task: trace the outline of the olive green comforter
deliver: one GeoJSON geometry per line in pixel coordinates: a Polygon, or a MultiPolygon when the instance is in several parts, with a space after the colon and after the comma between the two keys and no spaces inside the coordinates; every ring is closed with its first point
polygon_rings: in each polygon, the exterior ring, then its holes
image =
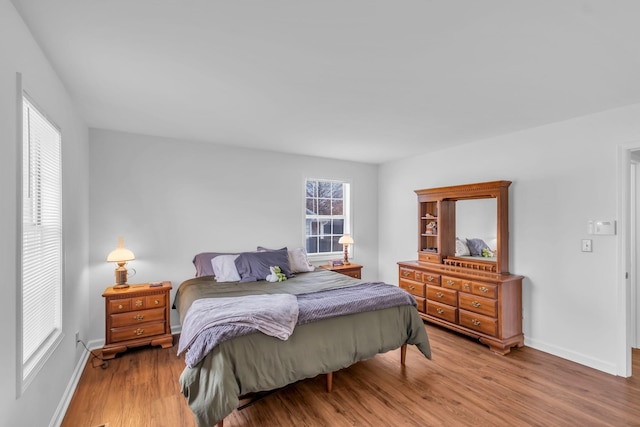
{"type": "MultiPolygon", "coordinates": [[[[242,336],[221,343],[210,352],[202,362],[192,368],[185,368],[180,378],[182,389],[199,427],[211,427],[228,415],[238,406],[239,396],[254,392],[273,390],[303,379],[338,370],[381,353],[396,349],[405,344],[415,344],[427,358],[431,358],[430,347],[423,323],[415,308],[409,305],[331,318],[295,327],[293,334],[285,341],[259,333],[242,336]]],[[[314,272],[300,274],[284,282],[217,283],[210,277],[190,279],[181,284],[177,292],[174,304],[178,310],[182,321],[192,302],[199,298],[224,297],[271,293],[286,293],[299,294],[354,285],[362,281],[321,269],[314,272]]]]}

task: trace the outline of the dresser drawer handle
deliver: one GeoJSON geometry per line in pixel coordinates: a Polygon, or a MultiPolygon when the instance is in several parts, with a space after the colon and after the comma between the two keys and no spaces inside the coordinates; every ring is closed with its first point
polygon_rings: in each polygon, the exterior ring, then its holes
{"type": "Polygon", "coordinates": [[[404,272],[403,270],[403,274],[406,278],[407,277],[411,274],[410,272],[405,270],[404,272]]]}
{"type": "Polygon", "coordinates": [[[140,321],[144,319],[144,315],[136,315],[135,317],[134,315],[134,320],[136,320],[140,321]]]}
{"type": "Polygon", "coordinates": [[[478,308],[482,305],[477,301],[474,301],[471,303],[473,307],[478,308]]]}
{"type": "Polygon", "coordinates": [[[481,322],[479,320],[475,319],[472,320],[473,325],[478,326],[479,326],[481,322]]]}
{"type": "Polygon", "coordinates": [[[466,290],[470,289],[470,284],[468,283],[464,283],[464,285],[463,285],[465,289],[468,289],[466,290]]]}
{"type": "Polygon", "coordinates": [[[137,308],[138,307],[141,307],[143,305],[143,301],[141,300],[136,300],[135,304],[137,308]]]}
{"type": "Polygon", "coordinates": [[[120,310],[124,308],[125,307],[121,304],[119,304],[118,306],[118,310],[119,308],[120,310]]]}
{"type": "Polygon", "coordinates": [[[436,311],[438,314],[443,314],[444,312],[444,310],[440,308],[437,308],[436,311]]]}
{"type": "Polygon", "coordinates": [[[449,280],[448,279],[447,284],[451,286],[455,285],[455,281],[451,280],[449,280]]]}
{"type": "Polygon", "coordinates": [[[154,299],[154,304],[157,305],[161,304],[160,303],[160,301],[156,299],[155,301],[154,299]]]}
{"type": "Polygon", "coordinates": [[[487,287],[482,286],[482,287],[479,288],[479,289],[481,292],[486,293],[489,291],[487,287]]]}
{"type": "Polygon", "coordinates": [[[441,292],[437,292],[436,295],[440,298],[441,298],[445,295],[441,292]]]}
{"type": "Polygon", "coordinates": [[[432,276],[427,276],[427,281],[432,282],[433,282],[435,278],[432,276]]]}
{"type": "Polygon", "coordinates": [[[144,329],[140,328],[139,328],[134,331],[135,336],[136,335],[139,336],[143,334],[144,333],[144,329]]]}
{"type": "Polygon", "coordinates": [[[415,290],[415,286],[411,285],[408,286],[410,290],[415,290]]]}

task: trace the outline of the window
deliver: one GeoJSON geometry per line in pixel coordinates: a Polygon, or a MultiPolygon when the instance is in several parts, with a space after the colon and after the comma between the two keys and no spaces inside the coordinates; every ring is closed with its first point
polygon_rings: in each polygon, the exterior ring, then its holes
{"type": "Polygon", "coordinates": [[[23,390],[62,338],[61,327],[62,245],[62,223],[61,136],[60,132],[27,98],[23,96],[22,123],[22,222],[21,245],[21,304],[22,344],[21,348],[22,368],[22,386],[23,390]]]}
{"type": "Polygon", "coordinates": [[[350,208],[349,204],[350,198],[350,184],[345,182],[315,179],[306,179],[306,216],[306,249],[308,254],[324,254],[341,253],[343,249],[338,242],[339,238],[350,230],[350,208]]]}

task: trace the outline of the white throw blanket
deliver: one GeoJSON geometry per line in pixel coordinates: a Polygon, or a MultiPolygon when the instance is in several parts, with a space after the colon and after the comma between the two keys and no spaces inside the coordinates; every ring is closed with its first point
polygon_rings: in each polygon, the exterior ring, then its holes
{"type": "Polygon", "coordinates": [[[179,344],[178,355],[188,349],[188,365],[195,364],[217,344],[222,341],[233,336],[226,336],[234,330],[256,330],[270,336],[276,337],[282,340],[287,340],[293,331],[298,319],[299,309],[296,296],[289,294],[271,294],[269,295],[252,295],[239,297],[211,298],[200,299],[193,302],[184,319],[179,344]],[[213,332],[214,327],[223,327],[221,331],[213,332]],[[211,333],[215,336],[208,337],[211,333]]]}

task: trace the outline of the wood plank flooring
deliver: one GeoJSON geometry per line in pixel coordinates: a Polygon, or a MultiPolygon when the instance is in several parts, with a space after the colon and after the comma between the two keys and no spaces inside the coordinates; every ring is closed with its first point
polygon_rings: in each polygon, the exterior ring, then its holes
{"type": "MultiPolygon", "coordinates": [[[[267,397],[240,411],[235,411],[225,419],[224,427],[277,426],[536,426],[640,426],[640,350],[634,350],[633,378],[622,378],[609,375],[527,347],[516,349],[506,356],[495,355],[486,347],[468,338],[434,326],[426,325],[433,352],[433,361],[426,360],[413,345],[408,347],[406,366],[400,366],[400,350],[389,352],[335,373],[333,377],[333,393],[327,393],[324,375],[297,383],[267,397]]],[[[184,365],[183,359],[176,356],[175,347],[167,349],[147,347],[131,350],[110,361],[107,369],[93,368],[90,360],[85,368],[61,427],[196,427],[194,419],[179,388],[178,379],[184,365]]]]}

